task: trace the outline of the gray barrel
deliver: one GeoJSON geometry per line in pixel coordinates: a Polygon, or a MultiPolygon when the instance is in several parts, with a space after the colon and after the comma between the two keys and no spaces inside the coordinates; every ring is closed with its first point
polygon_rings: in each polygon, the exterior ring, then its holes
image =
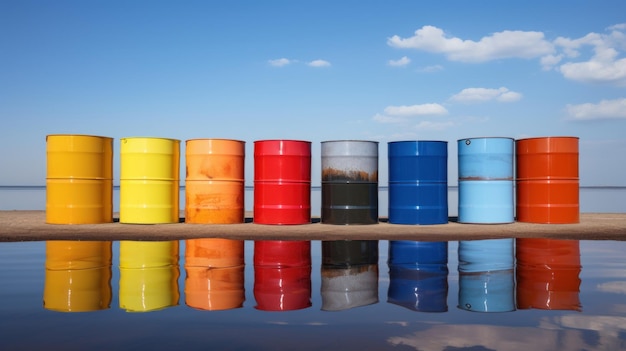
{"type": "Polygon", "coordinates": [[[321,143],[322,189],[322,199],[321,222],[328,224],[378,224],[378,142],[370,141],[340,140],[342,141],[326,141],[321,143]]]}

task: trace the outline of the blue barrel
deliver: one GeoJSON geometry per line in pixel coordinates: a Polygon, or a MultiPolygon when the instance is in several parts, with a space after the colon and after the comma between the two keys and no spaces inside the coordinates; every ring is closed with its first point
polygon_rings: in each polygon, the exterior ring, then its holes
{"type": "Polygon", "coordinates": [[[469,311],[478,312],[509,312],[515,310],[515,289],[513,269],[478,273],[467,273],[461,272],[459,275],[459,287],[458,308],[469,311]]]}
{"type": "Polygon", "coordinates": [[[448,220],[447,181],[447,141],[400,141],[388,143],[389,189],[389,223],[402,224],[446,224],[448,220]]]}
{"type": "Polygon", "coordinates": [[[510,138],[491,137],[493,138],[471,138],[458,140],[458,178],[459,184],[458,197],[458,221],[462,223],[482,223],[486,224],[505,223],[510,223],[514,221],[514,202],[513,191],[514,175],[513,171],[514,145],[514,140],[510,138]]]}
{"type": "Polygon", "coordinates": [[[433,265],[439,266],[443,265],[447,267],[448,259],[448,242],[432,242],[418,241],[396,240],[389,241],[388,262],[391,265],[403,265],[417,267],[427,267],[433,265]]]}
{"type": "Polygon", "coordinates": [[[418,268],[413,265],[395,265],[389,264],[389,275],[388,302],[411,310],[423,312],[446,312],[448,308],[447,305],[448,283],[447,281],[448,271],[446,264],[434,265],[430,265],[426,268],[418,268]]]}
{"type": "Polygon", "coordinates": [[[514,238],[506,238],[504,239],[494,239],[463,241],[459,241],[458,254],[458,271],[470,273],[504,270],[509,270],[514,268],[514,238]]]}

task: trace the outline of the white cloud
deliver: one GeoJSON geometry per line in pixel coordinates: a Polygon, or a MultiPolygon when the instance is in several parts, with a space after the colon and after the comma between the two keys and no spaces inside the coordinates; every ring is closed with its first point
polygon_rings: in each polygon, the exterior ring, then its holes
{"type": "Polygon", "coordinates": [[[308,63],[309,66],[314,67],[326,67],[331,66],[330,62],[324,60],[318,59],[319,60],[314,60],[308,63]]]}
{"type": "Polygon", "coordinates": [[[280,67],[288,65],[292,63],[292,60],[290,60],[286,58],[282,58],[278,59],[270,60],[268,62],[271,66],[280,67]]]}
{"type": "Polygon", "coordinates": [[[372,121],[373,120],[380,123],[398,123],[403,122],[406,120],[405,119],[401,117],[397,117],[389,116],[381,114],[377,114],[372,117],[372,121]]]}
{"type": "Polygon", "coordinates": [[[542,66],[544,70],[549,70],[553,68],[556,65],[563,59],[563,55],[547,55],[543,57],[542,57],[540,61],[542,66]]]}
{"type": "Polygon", "coordinates": [[[441,105],[436,103],[428,103],[430,104],[425,104],[405,106],[389,106],[384,109],[385,114],[395,116],[407,116],[444,115],[448,113],[447,109],[441,105]]]}
{"type": "Polygon", "coordinates": [[[483,62],[505,58],[533,58],[548,55],[554,52],[553,44],[544,39],[544,34],[540,32],[512,31],[505,31],[494,33],[492,35],[483,37],[479,41],[465,40],[455,37],[449,37],[444,34],[443,30],[433,26],[425,26],[415,31],[414,36],[405,38],[395,35],[387,40],[388,45],[398,48],[416,49],[434,53],[440,53],[446,55],[449,60],[467,62],[483,62]]]}
{"type": "Polygon", "coordinates": [[[481,88],[468,88],[464,89],[459,93],[452,96],[449,100],[460,102],[481,102],[495,100],[502,102],[514,102],[520,100],[523,94],[511,91],[505,87],[501,87],[497,89],[481,88]]]}
{"type": "Polygon", "coordinates": [[[579,121],[588,120],[626,119],[626,98],[620,98],[622,99],[608,100],[603,100],[596,104],[590,103],[575,105],[567,105],[566,109],[570,119],[579,121]]]}
{"type": "Polygon", "coordinates": [[[396,67],[403,67],[409,64],[411,61],[407,56],[403,56],[403,57],[397,60],[390,60],[388,61],[388,65],[396,67]]]}
{"type": "Polygon", "coordinates": [[[441,71],[445,68],[444,67],[440,65],[432,65],[430,66],[426,66],[419,69],[418,71],[426,73],[432,73],[436,72],[441,71]]]}
{"type": "Polygon", "coordinates": [[[598,285],[597,288],[599,291],[613,293],[622,294],[626,294],[626,281],[611,281],[613,282],[609,282],[603,283],[598,285]]]}

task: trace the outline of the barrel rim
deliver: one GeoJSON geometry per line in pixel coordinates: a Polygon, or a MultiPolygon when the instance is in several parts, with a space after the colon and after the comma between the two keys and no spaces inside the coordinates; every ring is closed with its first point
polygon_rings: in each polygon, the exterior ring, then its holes
{"type": "Polygon", "coordinates": [[[65,137],[89,137],[105,139],[113,140],[115,138],[111,137],[98,135],[84,134],[73,134],[67,133],[69,134],[50,134],[46,135],[46,139],[47,141],[48,137],[54,136],[65,137]]]}
{"type": "Polygon", "coordinates": [[[179,142],[182,140],[173,138],[157,137],[153,137],[147,136],[149,137],[139,136],[132,136],[128,137],[124,137],[120,138],[120,142],[127,139],[150,139],[157,140],[172,141],[177,142],[181,143],[179,142]]]}
{"type": "Polygon", "coordinates": [[[321,144],[335,142],[363,142],[379,144],[379,142],[377,141],[369,140],[351,139],[342,139],[340,140],[331,140],[321,141],[321,144]]]}
{"type": "Polygon", "coordinates": [[[536,137],[532,137],[516,139],[516,142],[521,141],[539,139],[575,139],[579,140],[580,138],[581,137],[573,136],[567,136],[563,135],[565,136],[546,136],[540,137],[542,136],[536,137]]]}
{"type": "Polygon", "coordinates": [[[253,142],[254,144],[262,142],[298,142],[311,144],[313,142],[305,140],[289,139],[263,139],[261,140],[256,140],[253,142]]]}
{"type": "Polygon", "coordinates": [[[457,139],[457,142],[468,140],[483,139],[509,139],[515,141],[515,139],[511,137],[504,137],[490,136],[488,137],[472,137],[457,139]]]}
{"type": "Polygon", "coordinates": [[[397,141],[391,141],[387,143],[388,145],[394,143],[417,143],[422,142],[443,143],[448,144],[448,141],[440,140],[399,140],[397,141]]]}
{"type": "Polygon", "coordinates": [[[242,140],[226,138],[191,138],[193,139],[189,139],[185,140],[185,143],[187,143],[191,141],[232,141],[246,144],[246,141],[242,140]]]}

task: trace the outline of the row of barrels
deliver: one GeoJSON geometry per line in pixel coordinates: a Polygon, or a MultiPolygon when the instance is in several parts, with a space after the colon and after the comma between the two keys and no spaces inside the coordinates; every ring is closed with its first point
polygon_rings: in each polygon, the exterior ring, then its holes
{"type": "MultiPolygon", "coordinates": [[[[581,268],[579,242],[575,240],[564,240],[524,238],[458,241],[458,309],[477,312],[507,312],[521,309],[581,310],[579,297],[581,268]]],[[[93,241],[49,241],[46,245],[46,270],[43,297],[45,309],[67,312],[80,312],[108,309],[112,300],[112,243],[93,241]]],[[[202,310],[225,310],[243,307],[246,298],[244,278],[244,242],[240,240],[216,239],[192,239],[184,241],[184,302],[190,307],[202,310]]],[[[180,299],[179,278],[179,241],[151,242],[119,241],[119,307],[125,311],[146,312],[177,305],[180,299]]],[[[445,312],[448,308],[448,242],[390,241],[388,255],[389,280],[387,302],[415,311],[426,312],[445,312]]],[[[253,264],[254,273],[253,292],[256,309],[270,311],[302,310],[311,306],[312,266],[310,241],[255,241],[253,264]]],[[[321,310],[336,311],[374,304],[379,301],[379,253],[378,240],[356,240],[352,241],[321,241],[321,310]]]]}
{"type": "MultiPolygon", "coordinates": [[[[516,221],[539,223],[579,223],[578,137],[547,137],[520,139],[487,137],[457,140],[459,197],[458,221],[462,223],[510,223],[516,221]]],[[[48,135],[47,139],[46,222],[56,224],[112,222],[113,156],[113,138],[79,135],[48,135]]],[[[175,139],[134,137],[120,139],[120,223],[175,223],[179,221],[180,141],[175,139]]],[[[448,143],[444,141],[398,141],[388,143],[389,222],[396,224],[442,224],[448,222],[448,143]]],[[[244,173],[245,141],[225,139],[194,139],[186,141],[185,223],[244,223],[244,173]]],[[[254,142],[254,191],[253,222],[261,224],[305,224],[311,222],[311,142],[298,140],[260,140],[254,142]]],[[[329,224],[378,224],[378,141],[337,140],[321,142],[322,191],[321,222],[329,224]]]]}

